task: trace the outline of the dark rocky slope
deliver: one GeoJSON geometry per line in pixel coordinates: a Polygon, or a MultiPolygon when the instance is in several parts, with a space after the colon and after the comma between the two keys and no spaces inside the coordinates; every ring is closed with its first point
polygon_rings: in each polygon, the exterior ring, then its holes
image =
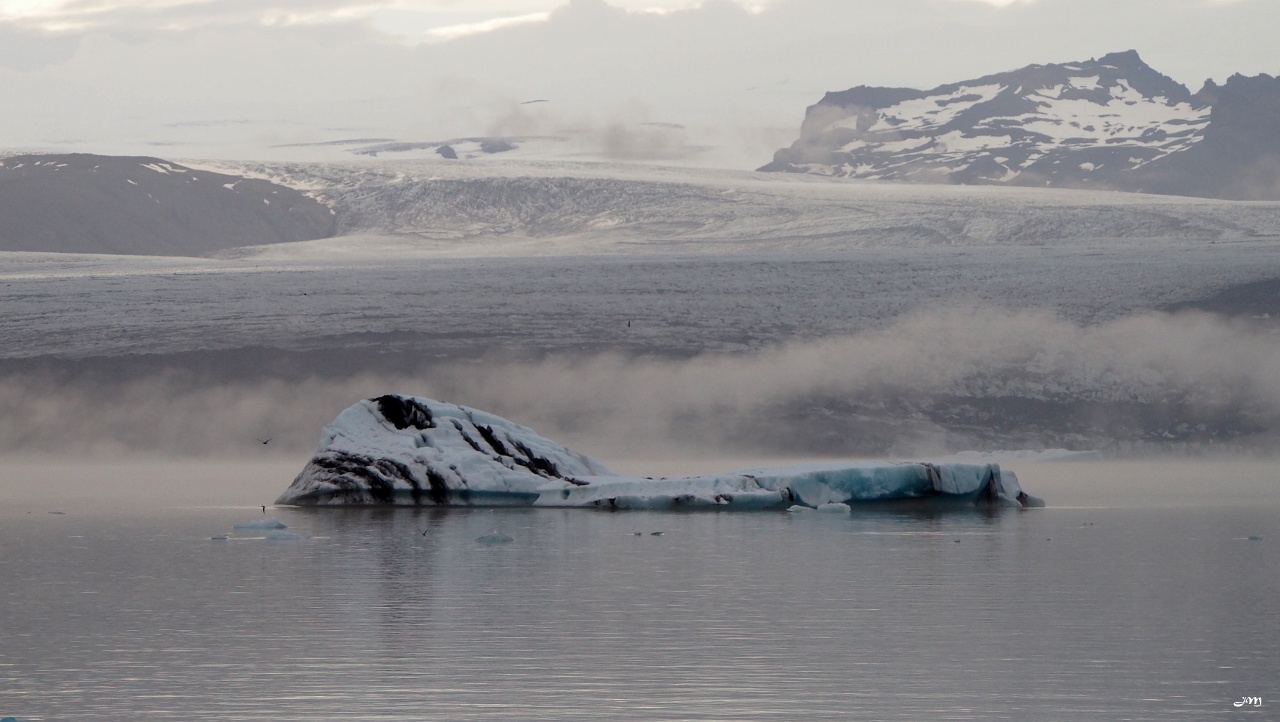
{"type": "Polygon", "coordinates": [[[271,182],[192,169],[156,158],[68,154],[64,155],[23,155],[0,159],[0,251],[29,251],[180,256],[199,256],[234,247],[316,239],[331,236],[336,228],[336,217],[330,208],[295,190],[271,182]]]}

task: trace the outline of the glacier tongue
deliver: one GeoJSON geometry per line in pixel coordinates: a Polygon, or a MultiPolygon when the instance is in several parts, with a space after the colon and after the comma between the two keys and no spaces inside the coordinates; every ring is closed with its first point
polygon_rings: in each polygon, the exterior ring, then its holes
{"type": "Polygon", "coordinates": [[[993,463],[917,462],[858,462],[809,464],[744,470],[718,475],[665,479],[638,478],[616,474],[598,461],[564,447],[506,419],[481,411],[421,397],[387,395],[352,405],[326,427],[314,456],[275,503],[301,505],[416,505],[594,507],[614,509],[786,509],[796,506],[818,508],[883,500],[941,498],[1001,506],[1038,506],[1044,503],[1023,493],[1014,474],[993,463]]]}

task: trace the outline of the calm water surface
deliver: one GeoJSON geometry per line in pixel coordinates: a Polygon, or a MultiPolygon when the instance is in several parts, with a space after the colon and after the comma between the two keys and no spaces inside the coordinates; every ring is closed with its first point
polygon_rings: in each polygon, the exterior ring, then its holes
{"type": "Polygon", "coordinates": [[[1273,719],[1280,704],[1280,507],[1268,504],[1156,508],[1063,508],[984,514],[969,509],[933,512],[659,514],[555,510],[271,510],[300,540],[268,540],[259,532],[231,532],[234,523],[264,515],[254,506],[40,504],[27,498],[0,507],[0,713],[24,720],[847,720],[1066,720],[1273,719]],[[514,538],[508,545],[485,546],[474,540],[496,529],[514,538]],[[1262,708],[1234,708],[1244,696],[1263,698],[1262,708]]]}

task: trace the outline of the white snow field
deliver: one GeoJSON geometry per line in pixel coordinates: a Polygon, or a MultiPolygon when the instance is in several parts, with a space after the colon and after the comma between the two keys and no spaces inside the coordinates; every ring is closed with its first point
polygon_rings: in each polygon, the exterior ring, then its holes
{"type": "Polygon", "coordinates": [[[611,509],[787,509],[797,505],[814,508],[874,501],[929,498],[1017,507],[1043,506],[1043,502],[1022,492],[1015,475],[996,464],[873,462],[826,463],[746,470],[719,475],[665,479],[629,477],[616,474],[603,465],[494,414],[421,397],[386,395],[350,406],[325,428],[314,456],[275,503],[301,505],[404,505],[593,507],[611,509]]]}

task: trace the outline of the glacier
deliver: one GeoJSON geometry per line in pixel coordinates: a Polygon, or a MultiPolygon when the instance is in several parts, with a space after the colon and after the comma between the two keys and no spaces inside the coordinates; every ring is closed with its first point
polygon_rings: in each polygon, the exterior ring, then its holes
{"type": "Polygon", "coordinates": [[[1044,502],[1023,492],[1014,473],[994,463],[927,462],[828,462],[743,470],[717,475],[657,479],[619,475],[597,460],[571,450],[524,427],[491,413],[421,397],[390,394],[359,402],[343,411],[324,429],[316,452],[275,504],[311,506],[363,505],[584,507],[610,509],[689,510],[713,509],[742,510],[832,509],[839,505],[906,499],[952,501],[999,507],[1042,507],[1044,502]]]}

